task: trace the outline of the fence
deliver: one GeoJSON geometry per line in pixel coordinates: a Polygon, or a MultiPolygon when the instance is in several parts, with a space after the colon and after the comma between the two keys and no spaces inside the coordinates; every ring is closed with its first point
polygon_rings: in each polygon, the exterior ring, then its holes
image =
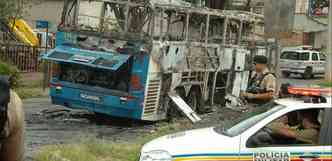
{"type": "Polygon", "coordinates": [[[7,43],[1,44],[0,42],[0,60],[11,63],[16,66],[22,72],[39,72],[39,65],[40,67],[39,57],[42,52],[45,52],[45,48],[35,47],[23,44],[19,44],[13,43],[15,44],[7,43]]]}

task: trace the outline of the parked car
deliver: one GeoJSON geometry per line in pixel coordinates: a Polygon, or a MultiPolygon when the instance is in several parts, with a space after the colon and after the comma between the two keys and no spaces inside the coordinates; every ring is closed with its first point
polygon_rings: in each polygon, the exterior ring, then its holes
{"type": "Polygon", "coordinates": [[[322,53],[314,50],[302,49],[287,49],[282,52],[280,59],[280,67],[282,74],[284,77],[288,77],[292,74],[298,74],[302,75],[303,78],[307,79],[312,78],[316,75],[320,74],[324,74],[325,70],[325,65],[326,57],[327,56],[322,53]]]}

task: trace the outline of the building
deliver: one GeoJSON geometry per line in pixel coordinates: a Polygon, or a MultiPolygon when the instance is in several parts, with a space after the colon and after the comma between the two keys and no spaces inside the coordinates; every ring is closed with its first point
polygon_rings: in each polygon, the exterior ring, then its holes
{"type": "Polygon", "coordinates": [[[328,18],[326,17],[328,8],[326,8],[326,2],[322,5],[316,5],[317,1],[313,0],[252,0],[252,12],[260,14],[264,14],[266,18],[265,21],[265,38],[276,38],[280,39],[282,46],[291,46],[308,45],[313,46],[316,48],[325,48],[327,40],[328,18]]]}
{"type": "MultiPolygon", "coordinates": [[[[313,0],[296,0],[295,12],[294,17],[294,23],[292,33],[289,33],[287,38],[283,39],[282,38],[282,42],[283,46],[291,46],[304,45],[308,45],[312,46],[316,48],[326,48],[327,37],[328,27],[328,19],[324,15],[320,16],[316,15],[312,15],[310,12],[312,11],[311,5],[313,0]]],[[[325,8],[321,10],[326,10],[326,6],[325,8]]]]}
{"type": "Polygon", "coordinates": [[[54,32],[57,30],[57,26],[59,23],[61,18],[61,14],[63,6],[63,1],[59,1],[41,0],[32,0],[29,5],[30,6],[26,8],[25,13],[22,18],[33,28],[35,28],[37,19],[38,20],[44,20],[49,21],[50,25],[50,32],[54,32]]]}

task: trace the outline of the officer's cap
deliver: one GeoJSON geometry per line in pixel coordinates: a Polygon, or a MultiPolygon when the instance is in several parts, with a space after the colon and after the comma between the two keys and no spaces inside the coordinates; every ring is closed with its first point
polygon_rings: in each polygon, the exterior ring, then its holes
{"type": "Polygon", "coordinates": [[[268,60],[266,56],[260,55],[258,55],[254,57],[254,63],[257,64],[267,64],[268,62],[268,60]]]}

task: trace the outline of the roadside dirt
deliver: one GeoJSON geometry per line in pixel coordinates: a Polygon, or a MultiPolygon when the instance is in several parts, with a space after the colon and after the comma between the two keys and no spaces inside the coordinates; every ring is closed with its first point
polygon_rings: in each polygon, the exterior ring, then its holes
{"type": "MultiPolygon", "coordinates": [[[[86,111],[68,109],[60,106],[51,105],[49,98],[33,98],[35,99],[24,100],[24,105],[26,117],[26,161],[32,161],[32,155],[37,152],[42,146],[75,142],[78,138],[90,136],[117,142],[118,141],[128,141],[135,140],[139,135],[152,133],[158,125],[158,123],[153,124],[151,123],[143,122],[132,120],[116,118],[111,118],[103,116],[97,116],[86,111]]],[[[219,124],[224,120],[235,119],[240,113],[229,110],[217,110],[213,113],[202,115],[203,121],[194,125],[193,128],[200,128],[213,126],[219,124]]],[[[187,124],[190,124],[189,120],[187,124]]]]}
{"type": "MultiPolygon", "coordinates": [[[[33,99],[24,100],[24,104],[26,119],[26,161],[32,161],[32,155],[37,152],[42,146],[58,144],[71,143],[77,141],[79,137],[83,137],[90,136],[104,139],[116,142],[119,141],[131,141],[137,139],[140,135],[152,133],[161,124],[165,122],[155,124],[130,120],[97,116],[86,111],[72,110],[66,109],[63,107],[52,105],[48,98],[35,98],[33,99]]],[[[191,127],[194,128],[201,128],[222,125],[226,124],[233,120],[236,120],[242,113],[230,110],[226,108],[216,107],[214,112],[209,114],[201,115],[202,121],[191,127]]],[[[303,85],[309,85],[319,81],[321,79],[306,80],[302,80],[295,78],[291,79],[283,79],[282,82],[288,82],[292,84],[303,85]]]]}

